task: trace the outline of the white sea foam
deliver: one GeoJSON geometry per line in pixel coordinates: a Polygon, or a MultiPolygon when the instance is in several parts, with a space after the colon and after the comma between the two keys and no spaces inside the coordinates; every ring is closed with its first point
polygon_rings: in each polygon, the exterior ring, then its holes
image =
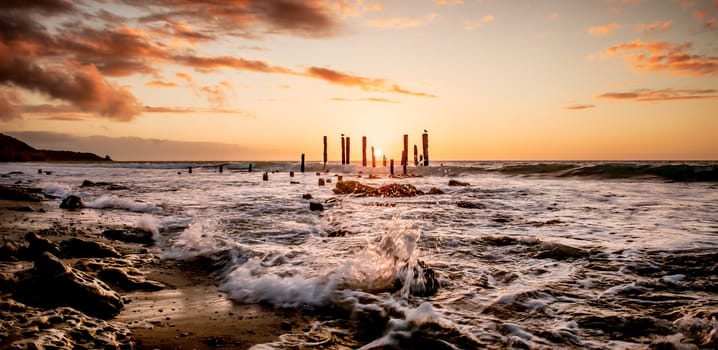
{"type": "Polygon", "coordinates": [[[96,199],[85,202],[85,207],[97,209],[121,209],[141,213],[156,213],[161,211],[161,208],[148,203],[140,202],[126,198],[122,198],[112,195],[104,195],[96,199]]]}
{"type": "Polygon", "coordinates": [[[63,198],[69,195],[76,194],[76,192],[72,190],[72,188],[66,184],[50,182],[41,185],[44,193],[51,196],[56,197],[63,198]]]}

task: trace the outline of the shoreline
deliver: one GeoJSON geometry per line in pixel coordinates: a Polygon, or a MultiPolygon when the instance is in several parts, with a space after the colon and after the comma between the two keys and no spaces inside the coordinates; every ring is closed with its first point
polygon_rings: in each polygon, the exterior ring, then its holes
{"type": "MultiPolygon", "coordinates": [[[[113,264],[125,260],[131,261],[130,272],[134,268],[148,281],[164,285],[163,289],[151,291],[122,291],[112,285],[113,290],[119,293],[124,305],[118,314],[103,320],[115,327],[117,333],[129,329],[126,340],[124,334],[118,337],[119,348],[156,349],[203,349],[222,348],[247,349],[254,345],[276,341],[281,334],[303,332],[309,330],[313,321],[312,316],[305,316],[294,310],[281,310],[258,304],[241,304],[233,302],[226,294],[218,289],[217,282],[200,263],[161,259],[158,247],[111,240],[101,234],[103,230],[124,228],[117,214],[123,211],[85,209],[70,211],[61,209],[52,202],[30,202],[0,199],[0,247],[9,244],[23,247],[28,244],[25,235],[33,233],[56,244],[74,238],[106,245],[115,249],[121,256],[117,258],[82,258],[64,257],[60,259],[64,264],[76,268],[84,264],[113,264]],[[29,206],[34,211],[17,211],[8,208],[29,206]]],[[[0,260],[0,273],[4,277],[0,293],[5,304],[0,311],[3,320],[0,329],[0,347],[10,346],[17,341],[43,344],[49,328],[67,333],[61,324],[52,324],[36,332],[28,331],[22,323],[13,320],[33,319],[65,312],[61,307],[47,308],[24,305],[13,298],[14,283],[33,271],[34,261],[3,256],[0,260]]],[[[96,277],[96,273],[88,271],[88,275],[96,277]]]]}

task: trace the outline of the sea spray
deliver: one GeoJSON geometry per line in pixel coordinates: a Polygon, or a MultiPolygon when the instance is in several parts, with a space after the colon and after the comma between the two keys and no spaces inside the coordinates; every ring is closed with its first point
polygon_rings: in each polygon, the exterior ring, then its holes
{"type": "Polygon", "coordinates": [[[112,195],[103,195],[98,198],[90,201],[85,201],[85,207],[97,209],[121,209],[141,213],[156,213],[161,212],[162,209],[154,205],[124,198],[122,198],[112,195]]]}

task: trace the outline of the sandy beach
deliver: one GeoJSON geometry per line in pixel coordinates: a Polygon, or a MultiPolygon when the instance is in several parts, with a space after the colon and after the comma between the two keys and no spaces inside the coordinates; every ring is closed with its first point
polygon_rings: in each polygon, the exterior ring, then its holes
{"type": "MultiPolygon", "coordinates": [[[[0,348],[13,348],[22,344],[45,345],[83,345],[88,348],[101,347],[164,349],[199,349],[222,348],[246,349],[256,344],[271,342],[282,334],[308,330],[312,320],[293,311],[286,312],[257,304],[237,304],[229,300],[226,294],[218,290],[216,282],[201,264],[161,259],[153,246],[108,239],[100,233],[107,230],[124,228],[108,213],[99,215],[90,209],[68,211],[46,202],[33,202],[2,199],[0,203],[0,233],[3,248],[0,265],[0,273],[3,277],[0,336],[0,348]],[[21,254],[8,254],[8,247],[28,247],[25,236],[32,233],[57,245],[72,238],[103,244],[113,248],[120,254],[120,258],[75,257],[65,256],[60,260],[68,266],[82,266],[87,263],[112,264],[125,260],[132,262],[125,268],[141,273],[141,278],[163,287],[153,291],[112,288],[120,293],[123,305],[119,313],[101,321],[79,311],[71,312],[72,316],[62,307],[34,307],[15,300],[13,292],[22,276],[33,273],[34,262],[21,254]],[[79,332],[67,319],[80,318],[87,331],[79,332]],[[59,322],[47,321],[59,316],[64,320],[59,322]]],[[[97,273],[88,270],[87,275],[97,279],[97,273]]],[[[56,286],[48,285],[43,288],[52,289],[56,286]]]]}

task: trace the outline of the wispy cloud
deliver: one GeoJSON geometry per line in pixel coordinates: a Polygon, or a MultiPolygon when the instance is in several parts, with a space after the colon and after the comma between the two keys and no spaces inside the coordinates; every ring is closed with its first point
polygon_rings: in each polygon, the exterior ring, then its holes
{"type": "Polygon", "coordinates": [[[370,98],[341,98],[338,97],[330,99],[333,101],[348,102],[369,102],[390,103],[398,103],[398,101],[395,101],[384,98],[368,97],[370,98]]]}
{"type": "Polygon", "coordinates": [[[661,89],[657,90],[649,89],[638,89],[633,91],[621,92],[608,92],[595,97],[603,99],[624,100],[642,102],[661,102],[679,100],[718,99],[718,90],[714,89],[661,89]]]}
{"type": "Polygon", "coordinates": [[[396,17],[384,18],[369,20],[365,22],[369,26],[381,28],[385,28],[404,29],[418,27],[426,25],[432,22],[438,18],[438,14],[433,13],[420,17],[396,17]]]}
{"type": "Polygon", "coordinates": [[[673,23],[672,20],[668,20],[664,21],[657,20],[657,21],[648,24],[640,23],[636,24],[635,30],[640,33],[659,33],[664,32],[671,28],[673,23]]]}
{"type": "Polygon", "coordinates": [[[547,19],[550,21],[555,21],[559,19],[560,17],[560,13],[558,12],[554,12],[547,16],[547,19]]]}
{"type": "Polygon", "coordinates": [[[572,104],[564,107],[564,109],[571,110],[582,110],[589,109],[597,107],[596,106],[592,104],[572,104]]]}
{"type": "Polygon", "coordinates": [[[462,0],[434,0],[434,3],[441,5],[457,5],[462,4],[465,2],[462,0]]]}
{"type": "Polygon", "coordinates": [[[489,23],[494,21],[495,17],[492,15],[486,15],[476,20],[470,20],[464,21],[464,29],[469,30],[474,30],[479,28],[489,23]]]}
{"type": "Polygon", "coordinates": [[[145,84],[146,86],[153,87],[168,88],[177,87],[180,85],[179,84],[172,82],[165,81],[159,80],[153,80],[146,83],[145,84]]]}
{"type": "Polygon", "coordinates": [[[587,31],[589,35],[596,36],[603,36],[608,35],[621,28],[623,27],[620,24],[616,23],[610,23],[610,24],[598,26],[593,26],[588,28],[587,31]]]}
{"type": "Polygon", "coordinates": [[[672,75],[695,76],[714,76],[718,75],[718,57],[705,55],[691,54],[692,44],[688,42],[682,44],[678,44],[662,41],[657,41],[646,43],[636,40],[631,42],[610,47],[606,51],[606,57],[611,57],[614,55],[620,55],[625,58],[634,69],[641,70],[666,73],[672,75]]]}
{"type": "Polygon", "coordinates": [[[304,75],[310,77],[349,87],[358,87],[363,90],[370,91],[387,92],[404,94],[422,97],[437,97],[423,92],[417,92],[404,89],[396,84],[387,81],[383,79],[371,78],[364,77],[343,73],[332,69],[316,67],[311,67],[305,70],[304,75]]]}

